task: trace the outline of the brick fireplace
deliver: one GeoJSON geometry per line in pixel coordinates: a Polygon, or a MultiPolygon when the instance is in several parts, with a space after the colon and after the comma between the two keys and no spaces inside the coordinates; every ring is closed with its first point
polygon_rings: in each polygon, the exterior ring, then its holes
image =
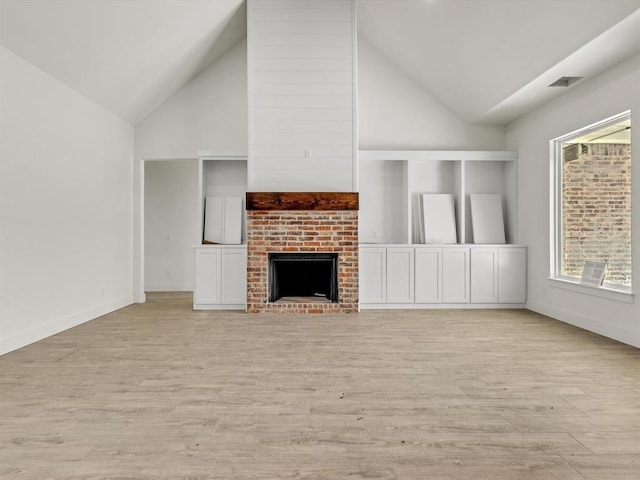
{"type": "MultiPolygon", "coordinates": [[[[253,313],[271,312],[290,313],[354,313],[358,311],[358,194],[334,192],[249,192],[246,197],[247,219],[247,311],[253,313]],[[299,256],[295,254],[329,253],[337,254],[337,299],[311,296],[288,297],[269,302],[270,275],[269,254],[278,254],[278,258],[288,253],[299,256]]],[[[314,274],[310,268],[308,275],[314,274]]]]}

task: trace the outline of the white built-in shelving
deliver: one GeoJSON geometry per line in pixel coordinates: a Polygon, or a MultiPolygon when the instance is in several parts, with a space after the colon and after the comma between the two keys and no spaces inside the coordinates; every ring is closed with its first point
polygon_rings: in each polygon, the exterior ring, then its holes
{"type": "Polygon", "coordinates": [[[361,151],[359,155],[359,182],[360,204],[359,220],[360,252],[360,302],[362,308],[501,308],[522,307],[526,301],[526,246],[517,245],[517,193],[516,184],[517,153],[507,151],[361,151]],[[454,197],[457,241],[447,244],[425,243],[422,228],[421,194],[448,194],[454,197]],[[474,194],[497,194],[501,195],[506,244],[497,245],[475,244],[471,219],[470,196],[474,194]]]}
{"type": "MultiPolygon", "coordinates": [[[[359,159],[360,227],[360,303],[363,308],[463,308],[516,307],[524,305],[526,300],[526,246],[516,245],[516,154],[512,152],[432,151],[361,151],[359,159]],[[445,193],[454,195],[458,238],[455,244],[420,244],[419,199],[422,193],[445,193]],[[477,193],[496,193],[502,195],[506,240],[506,245],[474,245],[470,218],[469,195],[477,193]]],[[[246,245],[197,245],[194,250],[195,272],[194,309],[243,309],[246,305],[244,295],[246,288],[246,245]]],[[[200,239],[204,228],[204,206],[206,196],[240,196],[244,199],[247,188],[247,157],[243,155],[223,155],[200,152],[200,239]]],[[[246,219],[243,219],[242,244],[246,243],[246,219]]]]}
{"type": "MultiPolygon", "coordinates": [[[[247,190],[247,156],[234,154],[217,154],[205,152],[199,152],[199,216],[200,220],[199,225],[199,238],[203,239],[204,225],[205,197],[210,196],[236,196],[242,198],[243,206],[242,210],[244,213],[244,202],[247,190]]],[[[241,242],[246,244],[246,216],[243,212],[241,242]]]]}
{"type": "Polygon", "coordinates": [[[424,193],[452,194],[455,199],[457,242],[461,244],[473,243],[469,203],[469,195],[479,193],[501,194],[502,198],[507,243],[516,243],[516,153],[507,151],[359,151],[360,239],[362,243],[421,244],[418,217],[420,213],[420,195],[424,193]]]}
{"type": "Polygon", "coordinates": [[[247,188],[247,155],[242,155],[199,152],[199,226],[198,239],[203,240],[205,215],[205,200],[207,196],[231,197],[242,197],[242,228],[240,245],[206,244],[194,246],[195,281],[194,286],[194,298],[193,309],[198,310],[229,309],[245,310],[246,306],[246,216],[244,205],[247,188]]]}

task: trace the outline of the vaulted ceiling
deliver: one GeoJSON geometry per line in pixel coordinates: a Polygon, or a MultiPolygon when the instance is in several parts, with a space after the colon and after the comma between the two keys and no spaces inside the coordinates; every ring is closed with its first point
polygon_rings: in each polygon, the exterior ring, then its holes
{"type": "MultiPolygon", "coordinates": [[[[585,77],[585,81],[629,57],[640,53],[640,0],[358,0],[358,34],[376,48],[391,62],[468,123],[505,124],[565,91],[547,86],[561,76],[585,77]]],[[[65,84],[134,125],[246,35],[246,14],[244,0],[55,0],[1,0],[0,5],[0,43],[65,84]]]]}
{"type": "Polygon", "coordinates": [[[108,110],[134,124],[152,111],[204,68],[246,35],[246,19],[242,0],[93,0],[89,1],[69,0],[1,0],[0,5],[0,42],[15,53],[108,110]]]}
{"type": "Polygon", "coordinates": [[[361,0],[358,4],[358,32],[400,68],[420,83],[460,117],[470,123],[505,123],[563,92],[563,88],[548,88],[549,84],[563,76],[592,77],[640,51],[640,1],[592,0],[547,1],[505,0],[408,1],[404,2],[361,0]]]}

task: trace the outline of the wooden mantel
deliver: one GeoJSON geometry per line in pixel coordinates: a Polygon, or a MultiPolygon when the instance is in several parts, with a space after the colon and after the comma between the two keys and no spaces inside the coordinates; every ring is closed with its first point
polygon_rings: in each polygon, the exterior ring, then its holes
{"type": "Polygon", "coordinates": [[[317,211],[328,210],[359,210],[359,198],[357,192],[246,192],[246,210],[313,210],[317,211]]]}

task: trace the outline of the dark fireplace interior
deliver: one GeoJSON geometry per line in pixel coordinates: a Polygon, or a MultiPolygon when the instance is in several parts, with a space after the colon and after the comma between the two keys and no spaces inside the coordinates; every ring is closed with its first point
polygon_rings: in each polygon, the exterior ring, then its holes
{"type": "Polygon", "coordinates": [[[338,257],[337,253],[270,253],[268,257],[269,261],[269,302],[275,302],[281,299],[296,302],[338,302],[338,293],[337,270],[338,257]]]}

